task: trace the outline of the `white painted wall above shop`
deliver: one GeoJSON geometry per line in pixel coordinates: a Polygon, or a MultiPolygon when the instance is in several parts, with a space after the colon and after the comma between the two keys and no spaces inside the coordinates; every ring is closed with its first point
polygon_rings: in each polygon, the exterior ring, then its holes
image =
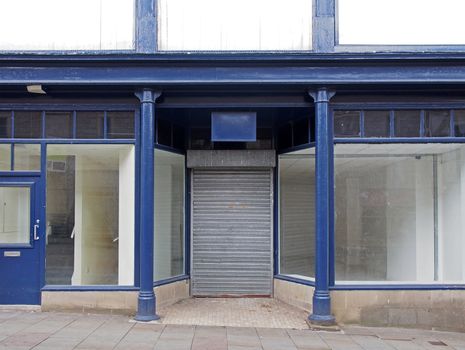
{"type": "Polygon", "coordinates": [[[465,45],[465,27],[463,23],[463,13],[465,13],[465,2],[460,0],[338,0],[337,17],[339,35],[338,40],[340,45],[465,45]]]}
{"type": "Polygon", "coordinates": [[[0,50],[131,50],[134,46],[134,29],[135,21],[134,0],[1,0],[0,5],[0,50]]]}
{"type": "Polygon", "coordinates": [[[185,51],[196,50],[211,51],[258,50],[310,50],[312,43],[312,0],[293,0],[285,2],[281,0],[200,0],[196,1],[184,0],[159,0],[159,18],[158,29],[159,49],[169,51],[185,51]]]}

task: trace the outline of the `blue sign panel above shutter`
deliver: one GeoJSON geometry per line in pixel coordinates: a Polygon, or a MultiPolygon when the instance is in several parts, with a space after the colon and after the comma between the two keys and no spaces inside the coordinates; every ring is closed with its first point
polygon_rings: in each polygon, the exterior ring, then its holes
{"type": "Polygon", "coordinates": [[[256,122],[256,112],[212,112],[211,119],[211,139],[215,142],[252,142],[256,141],[256,131],[257,127],[256,122]]]}

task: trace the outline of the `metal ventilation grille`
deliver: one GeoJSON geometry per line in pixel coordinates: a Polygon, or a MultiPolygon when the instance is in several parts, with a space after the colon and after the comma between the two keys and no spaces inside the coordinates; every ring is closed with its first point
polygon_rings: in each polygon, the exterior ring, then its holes
{"type": "Polygon", "coordinates": [[[272,176],[270,170],[197,170],[193,171],[193,226],[192,294],[197,296],[244,295],[271,295],[272,291],[272,176]]]}

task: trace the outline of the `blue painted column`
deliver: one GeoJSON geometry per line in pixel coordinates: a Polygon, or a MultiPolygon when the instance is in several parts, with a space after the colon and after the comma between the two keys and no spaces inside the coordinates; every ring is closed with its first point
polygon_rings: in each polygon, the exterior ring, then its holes
{"type": "Polygon", "coordinates": [[[331,314],[331,305],[329,289],[330,275],[330,238],[333,234],[332,230],[331,217],[334,212],[332,205],[333,201],[331,197],[333,192],[330,187],[333,185],[333,151],[332,122],[329,111],[329,102],[334,93],[325,88],[321,88],[314,92],[310,92],[315,104],[316,132],[316,171],[315,175],[316,183],[316,217],[315,288],[313,298],[313,312],[309,317],[309,321],[314,324],[321,325],[331,325],[335,324],[335,318],[331,314]]]}
{"type": "Polygon", "coordinates": [[[155,101],[161,94],[151,89],[144,89],[135,93],[140,101],[140,136],[141,140],[140,161],[140,201],[139,205],[140,225],[140,251],[139,255],[140,271],[140,290],[138,298],[138,306],[137,313],[135,317],[136,321],[150,321],[160,319],[156,312],[156,299],[153,288],[154,262],[154,146],[155,124],[155,101]]]}

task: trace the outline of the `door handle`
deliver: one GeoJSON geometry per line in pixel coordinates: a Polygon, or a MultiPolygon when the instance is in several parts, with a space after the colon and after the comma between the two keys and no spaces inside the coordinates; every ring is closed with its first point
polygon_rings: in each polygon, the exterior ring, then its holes
{"type": "Polygon", "coordinates": [[[33,232],[34,234],[34,239],[35,241],[39,240],[38,232],[40,220],[38,218],[36,221],[36,224],[34,224],[33,232]]]}

